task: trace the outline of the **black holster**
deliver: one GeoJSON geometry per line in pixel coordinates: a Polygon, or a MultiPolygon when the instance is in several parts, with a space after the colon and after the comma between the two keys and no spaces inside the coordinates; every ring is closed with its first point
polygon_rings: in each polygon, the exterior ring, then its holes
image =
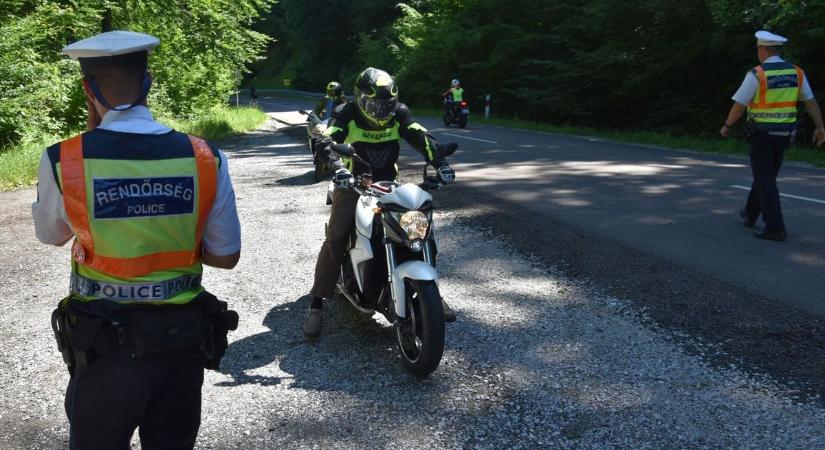
{"type": "Polygon", "coordinates": [[[219,300],[213,295],[205,291],[200,299],[205,320],[204,323],[205,327],[204,330],[205,338],[202,350],[205,358],[204,367],[211,370],[219,370],[220,362],[224,355],[228,347],[228,341],[227,336],[229,331],[237,330],[239,321],[239,317],[236,311],[228,310],[228,305],[226,302],[219,300]]]}
{"type": "Polygon", "coordinates": [[[755,123],[749,120],[745,120],[742,126],[743,131],[747,142],[750,142],[754,135],[760,132],[755,123]]]}
{"type": "Polygon", "coordinates": [[[66,321],[67,319],[67,314],[59,307],[53,311],[51,318],[51,324],[55,339],[56,339],[58,351],[60,351],[65,364],[66,364],[70,372],[72,372],[75,365],[75,359],[73,354],[73,350],[69,342],[68,329],[66,321]]]}

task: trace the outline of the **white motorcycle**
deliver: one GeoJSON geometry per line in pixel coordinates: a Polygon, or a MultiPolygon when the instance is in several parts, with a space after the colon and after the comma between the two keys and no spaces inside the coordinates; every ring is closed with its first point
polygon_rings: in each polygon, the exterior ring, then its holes
{"type": "Polygon", "coordinates": [[[307,116],[307,131],[308,145],[313,158],[314,168],[314,181],[318,182],[327,177],[331,173],[324,162],[326,159],[317,154],[316,149],[316,145],[322,138],[328,126],[330,118],[322,119],[312,111],[300,110],[299,113],[307,116]]]}
{"type": "MultiPolygon", "coordinates": [[[[444,185],[438,177],[429,176],[425,166],[423,181],[420,185],[387,181],[373,182],[370,173],[359,175],[351,189],[361,195],[356,207],[355,226],[337,285],[337,292],[351,303],[354,308],[370,316],[377,310],[394,326],[402,363],[406,370],[418,376],[427,376],[438,367],[444,350],[445,334],[445,323],[435,264],[437,250],[433,222],[434,198],[426,191],[440,189],[444,185]]],[[[349,144],[337,144],[332,146],[333,151],[369,167],[368,163],[358,156],[349,144]]],[[[457,146],[448,144],[441,148],[445,157],[454,152],[457,146]]]]}

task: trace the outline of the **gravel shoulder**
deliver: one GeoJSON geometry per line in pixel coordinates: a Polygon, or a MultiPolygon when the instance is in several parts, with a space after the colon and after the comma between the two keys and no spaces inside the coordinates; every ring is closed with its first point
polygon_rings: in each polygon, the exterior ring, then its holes
{"type": "MultiPolygon", "coordinates": [[[[311,183],[311,167],[301,128],[279,129],[272,120],[259,131],[226,143],[244,234],[242,261],[234,271],[206,270],[205,286],[241,313],[241,328],[230,335],[231,344],[221,372],[208,372],[204,386],[203,422],[197,448],[580,448],[815,448],[825,446],[825,412],[816,401],[803,398],[787,383],[729,359],[725,365],[690,346],[677,328],[658,325],[639,307],[637,290],[609,290],[575,269],[592,260],[564,264],[565,259],[536,251],[549,243],[532,239],[539,223],[503,232],[501,219],[519,211],[482,203],[467,207],[473,193],[457,184],[437,194],[441,291],[461,316],[447,328],[447,349],[440,369],[423,382],[404,373],[397,359],[392,331],[387,322],[357,320],[344,304],[328,304],[324,336],[308,344],[299,331],[328,209],[323,203],[325,185],[311,183]]],[[[0,442],[9,449],[65,448],[68,432],[61,399],[68,377],[53,342],[47,321],[54,304],[67,291],[69,249],[43,246],[34,239],[29,208],[33,190],[0,193],[2,296],[8,303],[0,317],[0,442]]],[[[682,278],[671,278],[675,295],[682,278]]]]}

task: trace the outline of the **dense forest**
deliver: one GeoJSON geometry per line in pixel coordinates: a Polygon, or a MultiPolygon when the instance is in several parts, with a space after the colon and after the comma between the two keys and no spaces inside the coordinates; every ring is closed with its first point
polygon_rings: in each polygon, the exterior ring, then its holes
{"type": "Polygon", "coordinates": [[[68,43],[94,35],[106,29],[124,29],[149,33],[159,37],[162,44],[151,54],[150,63],[155,82],[149,99],[154,110],[161,115],[183,118],[224,103],[234,89],[247,65],[260,57],[269,38],[250,28],[261,12],[268,12],[272,1],[265,0],[0,0],[0,149],[45,136],[59,136],[78,129],[85,121],[85,109],[78,64],[61,55],[59,50],[68,43]]]}
{"type": "Polygon", "coordinates": [[[735,90],[746,71],[756,63],[753,32],[764,27],[791,39],[785,56],[805,68],[815,91],[825,92],[825,0],[508,0],[411,0],[405,4],[387,0],[75,0],[0,0],[0,150],[35,137],[64,135],[83,124],[84,107],[77,64],[59,54],[63,45],[113,27],[156,34],[162,42],[150,59],[156,83],[149,100],[160,114],[184,118],[224,102],[248,68],[247,85],[282,87],[282,79],[290,79],[294,88],[318,91],[331,79],[341,80],[348,89],[357,73],[367,66],[384,68],[399,78],[402,99],[414,106],[437,106],[438,96],[454,77],[461,80],[475,111],[480,111],[484,94],[493,95],[493,111],[501,116],[592,127],[709,133],[718,128],[735,90]]]}
{"type": "Polygon", "coordinates": [[[483,94],[492,94],[494,111],[505,116],[567,124],[627,129],[651,129],[682,132],[714,132],[723,120],[733,94],[747,70],[757,64],[753,33],[762,27],[790,38],[785,57],[805,68],[814,90],[825,91],[825,0],[549,0],[414,0],[402,5],[390,0],[280,0],[257,29],[274,37],[266,61],[256,66],[253,83],[277,88],[286,77],[295,88],[318,91],[331,79],[341,79],[348,88],[356,72],[369,65],[383,68],[398,76],[403,101],[420,106],[434,106],[452,78],[459,78],[479,112],[483,94]]]}

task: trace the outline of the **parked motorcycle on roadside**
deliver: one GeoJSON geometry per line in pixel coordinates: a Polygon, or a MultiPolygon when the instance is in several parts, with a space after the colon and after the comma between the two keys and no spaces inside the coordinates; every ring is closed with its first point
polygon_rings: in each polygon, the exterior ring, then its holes
{"type": "Polygon", "coordinates": [[[317,154],[316,145],[321,139],[329,123],[329,118],[323,119],[312,111],[300,110],[299,113],[307,116],[307,131],[308,145],[313,159],[314,169],[314,173],[313,177],[315,182],[318,182],[329,176],[331,172],[327,166],[324,158],[317,154]]]}
{"type": "Polygon", "coordinates": [[[457,125],[460,128],[465,128],[467,124],[470,110],[466,100],[454,101],[452,95],[444,95],[444,103],[445,109],[443,115],[443,120],[444,126],[448,127],[453,124],[457,125]]]}
{"type": "MultiPolygon", "coordinates": [[[[337,285],[336,293],[347,299],[356,310],[371,316],[375,312],[381,313],[394,327],[402,364],[406,370],[418,376],[427,376],[438,367],[443,353],[445,340],[445,325],[435,261],[437,251],[433,220],[434,200],[427,191],[440,189],[444,185],[437,176],[430,176],[426,166],[421,184],[386,181],[372,182],[372,167],[355,153],[349,144],[332,145],[332,151],[368,167],[369,171],[356,177],[352,190],[360,195],[356,208],[355,226],[337,285]]],[[[438,149],[444,157],[455,152],[457,145],[447,144],[438,149]]]]}

